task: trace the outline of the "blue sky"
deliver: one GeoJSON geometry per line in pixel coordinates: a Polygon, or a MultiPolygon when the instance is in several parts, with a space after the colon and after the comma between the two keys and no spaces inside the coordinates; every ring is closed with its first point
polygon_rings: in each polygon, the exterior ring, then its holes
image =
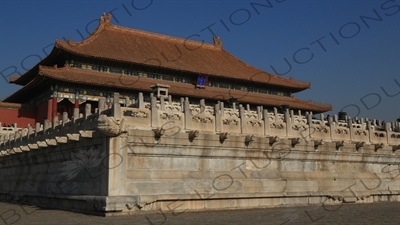
{"type": "Polygon", "coordinates": [[[266,71],[312,83],[312,88],[294,96],[298,98],[333,104],[333,110],[330,114],[336,113],[342,109],[352,116],[381,119],[387,121],[393,121],[400,116],[400,0],[348,1],[336,1],[332,0],[318,1],[273,0],[267,1],[171,1],[167,0],[99,1],[34,1],[2,0],[0,6],[0,98],[3,99],[21,87],[9,84],[4,80],[16,70],[22,74],[50,52],[55,39],[72,38],[73,41],[80,41],[98,26],[97,19],[105,12],[113,12],[113,24],[185,38],[196,33],[196,40],[212,43],[212,32],[219,36],[223,43],[223,48],[249,64],[266,71]]]}

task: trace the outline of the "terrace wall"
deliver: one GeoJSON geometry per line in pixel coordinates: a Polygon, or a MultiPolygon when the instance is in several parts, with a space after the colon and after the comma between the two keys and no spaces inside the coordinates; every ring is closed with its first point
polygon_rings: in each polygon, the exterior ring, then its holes
{"type": "Polygon", "coordinates": [[[4,200],[42,205],[47,202],[52,207],[98,214],[133,213],[142,210],[162,210],[176,212],[188,210],[260,207],[284,205],[363,203],[400,200],[400,140],[399,123],[381,123],[375,120],[353,119],[339,120],[337,115],[327,119],[314,119],[311,113],[287,111],[281,115],[276,108],[271,112],[259,107],[254,111],[240,105],[227,108],[221,102],[212,107],[206,106],[203,99],[198,105],[190,103],[188,98],[172,103],[171,99],[157,99],[152,95],[149,102],[145,102],[142,93],[135,99],[120,99],[116,92],[111,109],[107,109],[104,98],[99,100],[99,109],[92,115],[88,104],[84,116],[75,111],[72,122],[65,113],[62,121],[48,122],[0,137],[0,177],[5,181],[0,186],[0,196],[4,200]]]}

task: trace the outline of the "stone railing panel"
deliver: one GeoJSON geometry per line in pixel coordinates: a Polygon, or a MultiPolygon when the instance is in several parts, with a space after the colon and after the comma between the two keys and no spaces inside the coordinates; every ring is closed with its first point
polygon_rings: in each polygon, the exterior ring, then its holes
{"type": "Polygon", "coordinates": [[[171,112],[161,111],[157,113],[159,117],[158,120],[158,127],[162,127],[166,124],[170,124],[175,126],[179,126],[182,129],[184,126],[184,118],[183,113],[177,112],[171,112]]]}
{"type": "Polygon", "coordinates": [[[360,142],[366,142],[366,143],[370,142],[369,137],[369,132],[371,131],[367,130],[358,128],[354,128],[353,133],[354,131],[353,141],[360,142]]]}
{"type": "Polygon", "coordinates": [[[215,118],[213,115],[205,114],[200,114],[196,115],[192,115],[191,118],[191,130],[197,130],[207,132],[215,132],[215,118]]]}
{"type": "Polygon", "coordinates": [[[310,134],[312,139],[320,140],[321,139],[325,140],[329,140],[331,135],[330,132],[330,127],[323,125],[312,125],[310,130],[310,134]]]}
{"type": "Polygon", "coordinates": [[[241,133],[241,119],[234,116],[232,117],[223,117],[221,118],[222,122],[222,130],[223,132],[236,133],[241,133]]]}
{"type": "Polygon", "coordinates": [[[223,117],[238,118],[239,118],[239,110],[230,108],[226,108],[224,109],[224,113],[223,117]]]}
{"type": "Polygon", "coordinates": [[[370,132],[372,132],[372,142],[375,143],[386,143],[387,145],[387,140],[388,140],[387,136],[387,132],[383,131],[378,131],[374,130],[370,132]]]}
{"type": "Polygon", "coordinates": [[[252,134],[260,135],[264,135],[264,122],[263,120],[251,119],[246,119],[246,126],[247,133],[252,134]]]}
{"type": "Polygon", "coordinates": [[[151,126],[151,113],[149,109],[130,108],[122,107],[122,112],[125,119],[126,117],[127,123],[128,125],[133,127],[138,126],[151,126]]]}
{"type": "Polygon", "coordinates": [[[333,134],[333,140],[337,140],[350,141],[350,129],[345,126],[334,126],[332,136],[333,134]]]}
{"type": "Polygon", "coordinates": [[[291,136],[294,137],[299,137],[305,139],[310,138],[309,126],[308,125],[305,121],[301,121],[300,123],[296,121],[295,123],[291,125],[292,129],[291,130],[291,136]]]}
{"type": "Polygon", "coordinates": [[[273,136],[286,137],[286,123],[282,122],[284,121],[279,120],[278,122],[272,121],[270,121],[270,135],[273,136]]]}
{"type": "Polygon", "coordinates": [[[398,133],[391,132],[389,135],[390,135],[389,138],[389,143],[393,145],[400,145],[400,134],[398,133]]]}

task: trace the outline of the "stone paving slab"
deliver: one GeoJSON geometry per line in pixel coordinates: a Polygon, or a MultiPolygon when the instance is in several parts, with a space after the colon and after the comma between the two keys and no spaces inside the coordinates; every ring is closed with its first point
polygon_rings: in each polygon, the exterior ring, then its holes
{"type": "Polygon", "coordinates": [[[148,213],[141,213],[136,215],[107,217],[101,217],[58,210],[47,209],[43,209],[32,206],[13,204],[0,202],[0,225],[7,224],[23,225],[25,224],[34,225],[67,224],[124,225],[134,225],[138,224],[142,225],[194,225],[198,224],[239,225],[247,225],[267,224],[275,225],[308,224],[340,225],[349,224],[355,225],[362,224],[388,224],[392,225],[396,224],[400,224],[400,202],[370,203],[372,204],[347,204],[332,206],[325,206],[319,205],[295,207],[264,208],[240,210],[223,210],[217,211],[185,212],[179,211],[179,207],[168,212],[148,213]]]}

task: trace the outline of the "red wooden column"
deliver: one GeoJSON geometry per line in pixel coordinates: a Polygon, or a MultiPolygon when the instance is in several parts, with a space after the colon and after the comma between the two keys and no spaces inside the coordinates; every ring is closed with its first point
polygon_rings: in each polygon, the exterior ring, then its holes
{"type": "Polygon", "coordinates": [[[57,100],[58,92],[57,94],[58,88],[57,84],[56,86],[52,87],[53,92],[52,97],[51,113],[51,117],[49,121],[52,122],[53,122],[53,119],[56,115],[57,117],[57,107],[58,109],[57,104],[58,104],[57,100]]]}
{"type": "Polygon", "coordinates": [[[53,100],[51,99],[49,99],[47,105],[47,118],[45,118],[49,121],[52,121],[52,116],[53,102],[52,104],[53,100]]]}
{"type": "Polygon", "coordinates": [[[107,94],[106,103],[107,109],[109,109],[111,105],[110,101],[111,103],[111,101],[109,96],[107,94]]]}
{"type": "Polygon", "coordinates": [[[75,98],[74,108],[79,108],[79,99],[77,98],[75,98]]]}
{"type": "Polygon", "coordinates": [[[78,90],[76,90],[75,97],[74,108],[71,116],[74,115],[74,111],[75,109],[79,109],[79,94],[78,90]]]}
{"type": "Polygon", "coordinates": [[[49,121],[53,122],[53,119],[56,115],[57,117],[57,106],[58,104],[56,95],[55,94],[55,98],[53,94],[52,103],[52,117],[50,118],[53,118],[49,121]]]}

